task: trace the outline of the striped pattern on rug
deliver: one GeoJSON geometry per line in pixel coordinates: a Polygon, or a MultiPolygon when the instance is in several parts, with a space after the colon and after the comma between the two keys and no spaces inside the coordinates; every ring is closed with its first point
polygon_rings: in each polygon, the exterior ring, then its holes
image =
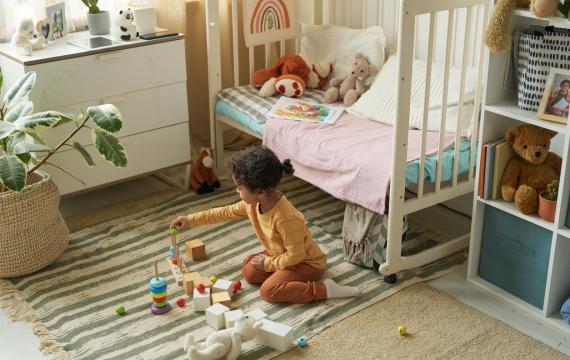
{"type": "MultiPolygon", "coordinates": [[[[55,341],[74,359],[186,359],[180,341],[186,333],[191,332],[200,340],[212,331],[206,324],[204,313],[193,313],[190,298],[185,309],[177,308],[175,299],[184,295],[184,290],[175,285],[166,261],[169,250],[168,224],[177,215],[229,204],[240,200],[232,184],[224,182],[222,188],[207,196],[185,194],[163,204],[73,233],[69,248],[60,259],[43,271],[31,276],[11,280],[19,296],[29,305],[55,341]],[[148,283],[152,275],[152,263],[158,261],[160,274],[169,284],[169,300],[173,308],[168,314],[161,316],[152,315],[149,310],[150,300],[148,283]],[[124,305],[127,313],[121,317],[114,312],[117,305],[124,305]]],[[[233,307],[246,311],[260,307],[271,319],[294,327],[296,336],[306,335],[310,337],[344,318],[388,296],[403,287],[430,277],[463,262],[466,258],[460,253],[403,275],[395,286],[385,284],[377,273],[345,262],[343,258],[341,234],[344,203],[300,180],[288,176],[279,188],[297,208],[304,213],[309,229],[328,257],[327,276],[343,284],[358,286],[363,295],[356,298],[332,300],[303,305],[269,304],[260,299],[258,288],[244,283],[244,291],[234,300],[233,307]]],[[[205,241],[208,259],[198,262],[185,261],[189,270],[230,280],[241,279],[241,266],[245,255],[262,250],[248,219],[238,221],[201,227],[184,232],[178,236],[182,258],[186,259],[183,242],[197,237],[205,241]]],[[[241,359],[260,359],[273,357],[278,353],[251,341],[243,345],[241,359]]],[[[411,240],[404,243],[408,251],[420,250],[435,243],[426,233],[411,229],[411,240]]]]}

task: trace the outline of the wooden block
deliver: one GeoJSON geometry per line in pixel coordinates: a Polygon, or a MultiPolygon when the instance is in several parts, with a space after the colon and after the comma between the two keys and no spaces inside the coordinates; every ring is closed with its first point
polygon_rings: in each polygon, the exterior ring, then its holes
{"type": "Polygon", "coordinates": [[[182,287],[183,285],[183,274],[189,273],[182,259],[180,259],[180,264],[176,265],[173,264],[170,258],[165,258],[168,263],[173,274],[175,280],[178,285],[178,286],[182,287]]]}
{"type": "Polygon", "coordinates": [[[263,324],[258,332],[258,336],[256,337],[256,341],[264,345],[283,352],[287,350],[293,346],[293,330],[291,327],[284,324],[274,322],[266,319],[262,319],[263,324]]]}
{"type": "Polygon", "coordinates": [[[268,316],[263,310],[259,309],[254,309],[254,310],[247,312],[247,314],[246,315],[254,321],[258,321],[263,319],[267,317],[268,316]]]}
{"type": "Polygon", "coordinates": [[[217,293],[226,292],[230,297],[233,295],[232,286],[232,282],[224,279],[217,279],[217,281],[213,284],[212,289],[212,293],[217,293]]]}
{"type": "Polygon", "coordinates": [[[210,279],[206,277],[200,277],[196,279],[194,279],[194,288],[196,288],[199,284],[203,284],[206,288],[211,288],[213,284],[212,283],[210,279]]]}
{"type": "Polygon", "coordinates": [[[232,307],[232,303],[231,298],[227,293],[223,292],[218,292],[220,293],[216,293],[212,294],[212,303],[214,304],[218,303],[222,304],[227,307],[230,308],[232,307]]]}
{"type": "Polygon", "coordinates": [[[194,289],[193,293],[193,297],[194,311],[204,311],[209,307],[211,306],[211,296],[210,289],[206,288],[204,292],[205,293],[201,293],[196,289],[194,289]]]}
{"type": "Polygon", "coordinates": [[[204,243],[200,240],[190,240],[192,241],[187,241],[185,244],[185,250],[188,257],[194,261],[199,260],[205,257],[206,257],[206,252],[204,243]]]}
{"type": "Polygon", "coordinates": [[[214,303],[213,305],[207,308],[205,314],[207,323],[216,330],[224,329],[225,325],[225,321],[224,314],[230,310],[229,308],[219,303],[214,303]]]}
{"type": "Polygon", "coordinates": [[[199,272],[191,272],[193,273],[189,273],[183,274],[183,284],[185,291],[187,295],[191,296],[193,295],[194,285],[194,281],[198,279],[201,279],[201,276],[199,272]]]}
{"type": "Polygon", "coordinates": [[[229,311],[224,313],[224,317],[225,325],[226,329],[229,328],[233,327],[236,320],[243,317],[245,315],[242,310],[236,310],[232,311],[229,311]]]}

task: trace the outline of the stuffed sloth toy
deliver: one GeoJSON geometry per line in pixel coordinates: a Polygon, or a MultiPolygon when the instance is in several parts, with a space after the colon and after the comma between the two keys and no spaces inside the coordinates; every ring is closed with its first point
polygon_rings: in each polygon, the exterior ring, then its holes
{"type": "Polygon", "coordinates": [[[286,54],[276,61],[277,62],[267,69],[261,69],[253,72],[251,84],[260,87],[259,97],[269,97],[278,92],[284,96],[295,97],[301,96],[306,88],[315,89],[320,89],[325,86],[328,77],[332,70],[332,66],[329,64],[321,63],[310,66],[307,63],[301,56],[294,54],[286,54]]]}
{"type": "Polygon", "coordinates": [[[494,53],[498,53],[506,50],[509,46],[511,41],[510,28],[510,19],[516,7],[530,7],[530,9],[537,17],[546,17],[554,15],[559,4],[559,0],[497,0],[495,6],[495,10],[489,21],[485,34],[484,41],[488,48],[494,53]]]}
{"type": "Polygon", "coordinates": [[[188,334],[185,336],[183,349],[187,354],[189,360],[215,360],[219,359],[234,360],[240,356],[242,342],[253,339],[263,324],[261,321],[254,322],[254,320],[246,316],[235,321],[234,327],[217,331],[207,336],[205,340],[200,343],[196,343],[192,335],[188,334]]]}

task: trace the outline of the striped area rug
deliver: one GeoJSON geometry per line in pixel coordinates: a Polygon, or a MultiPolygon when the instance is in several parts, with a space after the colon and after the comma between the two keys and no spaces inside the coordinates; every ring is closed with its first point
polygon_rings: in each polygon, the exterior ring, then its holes
{"type": "MultiPolygon", "coordinates": [[[[190,331],[200,340],[212,330],[206,325],[204,313],[193,312],[191,303],[182,309],[175,306],[175,299],[184,296],[184,291],[176,286],[165,259],[169,251],[168,222],[177,215],[232,203],[239,200],[233,186],[225,182],[220,190],[208,196],[185,194],[163,204],[72,233],[69,249],[59,260],[40,273],[27,277],[0,282],[0,306],[11,308],[14,317],[30,321],[40,337],[43,350],[63,358],[84,359],[186,359],[180,340],[190,331]],[[167,315],[155,316],[149,312],[150,299],[147,288],[152,274],[152,263],[158,261],[160,274],[169,284],[169,301],[174,307],[167,315]],[[114,312],[117,305],[126,307],[126,315],[121,317],[114,312]]],[[[457,254],[420,269],[404,274],[396,285],[385,284],[377,273],[349,264],[343,260],[341,233],[344,203],[295,178],[286,178],[280,188],[292,203],[303,212],[314,237],[329,257],[327,275],[338,282],[359,287],[364,294],[356,298],[326,301],[304,305],[269,304],[260,299],[258,288],[244,283],[244,291],[235,299],[233,306],[244,311],[259,308],[268,313],[270,319],[288,324],[295,329],[295,336],[311,336],[346,317],[392,294],[403,287],[448,271],[465,260],[464,254],[457,254]]],[[[185,260],[183,241],[198,238],[205,240],[208,259],[198,262],[185,261],[190,270],[231,280],[241,279],[240,268],[245,255],[262,250],[248,220],[195,228],[178,236],[182,256],[185,260]]],[[[242,359],[263,359],[275,356],[277,352],[251,341],[243,345],[242,359]]],[[[404,244],[410,253],[435,243],[433,237],[412,228],[409,241],[404,244]]]]}

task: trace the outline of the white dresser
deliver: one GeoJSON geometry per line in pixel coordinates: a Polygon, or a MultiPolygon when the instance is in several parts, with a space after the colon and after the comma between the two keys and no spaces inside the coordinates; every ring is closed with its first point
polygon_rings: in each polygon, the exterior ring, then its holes
{"type": "MultiPolygon", "coordinates": [[[[42,168],[51,174],[63,195],[69,194],[152,172],[164,168],[189,162],[191,158],[186,83],[186,67],[183,35],[150,41],[138,40],[97,50],[87,50],[68,44],[69,40],[89,37],[88,31],[71,34],[39,51],[34,51],[32,56],[24,56],[8,44],[0,44],[0,66],[4,75],[4,91],[26,72],[33,71],[37,73],[37,80],[30,97],[34,104],[34,111],[55,110],[65,112],[77,112],[90,106],[106,103],[116,104],[123,116],[123,127],[117,135],[127,150],[128,162],[126,168],[116,168],[101,158],[92,145],[90,129],[84,129],[74,137],[92,154],[97,165],[90,169],[77,152],[63,149],[49,160],[70,171],[86,182],[86,186],[54,167],[46,166],[42,168]]],[[[71,124],[55,129],[47,129],[44,133],[47,142],[52,145],[60,142],[73,128],[71,124]]]]}

